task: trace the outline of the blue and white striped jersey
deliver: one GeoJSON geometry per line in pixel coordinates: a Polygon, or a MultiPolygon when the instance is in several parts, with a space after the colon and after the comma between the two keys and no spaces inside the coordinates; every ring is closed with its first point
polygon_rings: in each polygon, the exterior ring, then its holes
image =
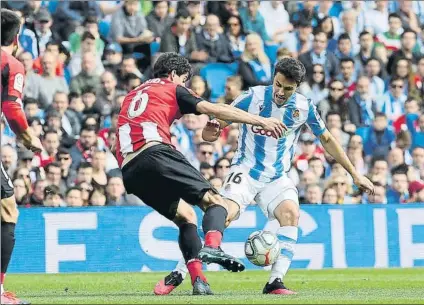
{"type": "Polygon", "coordinates": [[[232,165],[238,165],[246,168],[253,179],[263,182],[269,182],[281,177],[285,173],[289,171],[300,133],[304,124],[307,124],[315,136],[319,137],[326,129],[325,125],[311,100],[298,93],[294,93],[290,99],[281,107],[277,106],[273,101],[273,85],[269,86],[257,86],[251,88],[236,99],[232,104],[233,106],[253,114],[263,117],[272,117],[281,119],[288,129],[285,136],[279,139],[275,139],[270,132],[266,132],[260,127],[243,124],[240,124],[240,131],[238,147],[237,151],[232,161],[232,165]]]}

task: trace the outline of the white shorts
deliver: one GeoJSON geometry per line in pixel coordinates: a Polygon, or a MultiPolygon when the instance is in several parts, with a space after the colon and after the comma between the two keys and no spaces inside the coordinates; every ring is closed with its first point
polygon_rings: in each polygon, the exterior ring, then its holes
{"type": "Polygon", "coordinates": [[[269,183],[261,182],[255,180],[249,175],[247,170],[239,166],[233,166],[230,172],[226,178],[220,192],[222,196],[235,202],[240,206],[240,214],[250,205],[255,202],[257,203],[265,215],[270,220],[275,219],[274,212],[281,202],[285,200],[291,200],[298,204],[299,204],[297,188],[289,177],[284,176],[269,183]]]}

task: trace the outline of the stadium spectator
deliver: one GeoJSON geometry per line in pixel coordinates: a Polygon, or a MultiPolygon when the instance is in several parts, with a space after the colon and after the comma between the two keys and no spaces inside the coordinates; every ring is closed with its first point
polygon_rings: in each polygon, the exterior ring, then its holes
{"type": "Polygon", "coordinates": [[[293,25],[297,25],[302,20],[307,20],[311,22],[313,27],[317,27],[320,18],[319,17],[317,11],[315,10],[316,4],[317,6],[318,1],[313,1],[309,0],[302,3],[303,4],[301,8],[301,9],[296,12],[293,13],[290,20],[293,25]]]}
{"type": "Polygon", "coordinates": [[[77,113],[69,108],[68,95],[64,92],[57,91],[54,95],[52,104],[47,110],[47,112],[53,110],[58,112],[61,116],[61,125],[63,129],[67,136],[71,138],[75,138],[79,133],[80,127],[81,129],[80,122],[77,113]]]}
{"type": "Polygon", "coordinates": [[[378,101],[377,110],[385,113],[391,123],[396,120],[401,116],[404,111],[404,105],[407,98],[404,92],[404,82],[402,78],[398,77],[393,77],[390,81],[390,90],[386,92],[379,102],[378,101]]]}
{"type": "Polygon", "coordinates": [[[387,198],[387,203],[391,204],[402,203],[406,203],[409,199],[408,180],[406,172],[403,168],[404,163],[399,165],[391,170],[392,180],[391,187],[387,190],[386,194],[387,198]]]}
{"type": "Polygon", "coordinates": [[[91,184],[95,187],[104,187],[107,185],[106,164],[106,152],[103,150],[96,150],[93,154],[92,166],[93,170],[92,175],[92,179],[91,184]]]}
{"type": "Polygon", "coordinates": [[[346,175],[341,175],[336,173],[329,177],[329,178],[327,182],[327,187],[331,187],[335,189],[337,193],[337,204],[351,204],[352,202],[352,198],[350,195],[351,191],[351,184],[346,175]]]}
{"type": "Polygon", "coordinates": [[[59,187],[55,185],[48,185],[44,190],[44,198],[43,205],[46,207],[61,207],[66,205],[63,201],[63,196],[60,191],[59,187]]]}
{"type": "Polygon", "coordinates": [[[21,63],[23,64],[25,71],[25,84],[23,92],[23,96],[26,97],[38,97],[38,93],[36,90],[39,88],[35,85],[39,82],[40,75],[39,75],[34,71],[33,66],[33,58],[30,53],[25,51],[20,54],[18,58],[21,63]]]}
{"type": "Polygon", "coordinates": [[[166,28],[172,24],[173,20],[168,13],[168,1],[154,1],[153,4],[153,9],[150,13],[146,18],[148,29],[152,32],[155,39],[160,39],[164,32],[166,28]]]}
{"type": "Polygon", "coordinates": [[[368,195],[366,203],[373,204],[386,204],[388,203],[386,195],[386,191],[385,186],[378,182],[374,182],[375,190],[374,194],[368,195]]]}
{"type": "Polygon", "coordinates": [[[415,147],[412,151],[412,164],[415,168],[420,169],[424,168],[424,147],[415,147]]]}
{"type": "Polygon", "coordinates": [[[237,15],[233,15],[229,17],[229,18],[226,24],[225,32],[229,41],[232,52],[233,57],[237,59],[241,56],[245,49],[246,39],[246,35],[241,18],[237,15]]]}
{"type": "Polygon", "coordinates": [[[106,193],[104,189],[105,188],[94,188],[92,192],[90,194],[88,201],[88,205],[91,206],[105,206],[107,198],[106,197],[106,193]]]}
{"type": "Polygon", "coordinates": [[[76,76],[81,72],[82,66],[82,56],[86,53],[90,53],[94,54],[95,58],[95,68],[94,72],[96,75],[100,75],[104,72],[104,68],[101,60],[102,54],[101,52],[97,50],[96,43],[96,37],[90,32],[87,31],[82,34],[81,39],[81,46],[80,50],[73,54],[72,58],[69,63],[68,68],[72,77],[76,76]]]}
{"type": "Polygon", "coordinates": [[[83,204],[83,206],[88,206],[89,204],[89,200],[90,194],[93,190],[93,186],[90,183],[86,182],[81,182],[75,185],[81,189],[83,204]]]}
{"type": "Polygon", "coordinates": [[[230,167],[231,165],[231,161],[228,159],[224,157],[218,159],[215,164],[214,166],[215,176],[216,177],[221,179],[224,180],[229,172],[230,167]]]}
{"type": "Polygon", "coordinates": [[[387,65],[387,72],[391,75],[393,71],[395,65],[397,61],[401,58],[406,58],[410,60],[415,65],[417,64],[420,56],[420,54],[413,49],[417,43],[417,33],[412,30],[407,28],[401,35],[401,45],[400,49],[392,53],[388,60],[387,65]]]}
{"type": "Polygon", "coordinates": [[[44,191],[47,186],[47,181],[42,179],[39,179],[34,182],[33,191],[29,198],[29,206],[33,207],[35,206],[39,206],[39,207],[43,206],[44,200],[45,199],[44,195],[44,191]]]}
{"type": "Polygon", "coordinates": [[[35,154],[33,160],[33,167],[45,167],[50,163],[54,162],[60,145],[60,139],[59,135],[56,131],[52,130],[48,130],[44,133],[42,142],[44,149],[44,151],[35,154]]]}
{"type": "Polygon", "coordinates": [[[299,60],[303,63],[306,69],[306,75],[311,75],[313,70],[313,64],[319,64],[324,65],[326,73],[326,78],[329,79],[336,77],[338,75],[339,67],[339,63],[337,57],[333,53],[326,51],[328,44],[328,40],[327,36],[323,31],[315,33],[313,42],[312,46],[312,50],[304,53],[299,56],[299,60]]]}
{"type": "Polygon", "coordinates": [[[154,40],[154,36],[152,32],[148,30],[147,23],[143,14],[139,10],[139,4],[137,0],[125,0],[122,8],[113,14],[110,28],[111,28],[110,36],[114,42],[118,42],[122,46],[124,54],[130,54],[134,52],[138,44],[149,44],[154,40]]]}
{"type": "Polygon", "coordinates": [[[265,24],[265,28],[267,33],[272,39],[273,43],[281,43],[286,40],[287,36],[285,35],[292,30],[293,30],[293,26],[290,22],[288,13],[286,10],[282,1],[264,1],[260,2],[259,12],[263,16],[265,24]]]}
{"type": "Polygon", "coordinates": [[[207,162],[201,162],[199,168],[199,170],[203,177],[208,180],[212,177],[214,176],[214,167],[210,164],[207,162]]]}
{"type": "Polygon", "coordinates": [[[323,195],[322,203],[325,204],[336,204],[338,203],[338,199],[337,190],[333,187],[328,187],[324,190],[323,195]]]}
{"type": "Polygon", "coordinates": [[[388,7],[388,1],[375,1],[375,8],[366,11],[365,16],[365,30],[369,31],[373,35],[378,35],[388,31],[389,29],[389,25],[388,18],[389,14],[388,7]]]}
{"type": "Polygon", "coordinates": [[[128,75],[130,74],[134,74],[139,78],[143,78],[143,76],[137,66],[137,62],[135,58],[129,55],[127,55],[123,58],[122,63],[120,67],[119,72],[117,76],[118,80],[118,88],[121,90],[126,91],[126,84],[128,79],[128,75]]]}
{"type": "Polygon", "coordinates": [[[74,187],[69,188],[66,193],[65,199],[67,207],[82,207],[84,203],[83,201],[82,194],[82,190],[78,187],[74,186],[74,187]]]}
{"type": "Polygon", "coordinates": [[[329,112],[335,112],[339,114],[341,119],[343,123],[347,121],[349,115],[347,109],[347,105],[346,101],[344,97],[344,92],[345,90],[343,82],[336,80],[332,80],[328,85],[329,91],[328,98],[323,100],[318,103],[317,107],[323,118],[326,118],[329,112]]]}
{"type": "Polygon", "coordinates": [[[372,156],[370,155],[379,156],[384,156],[386,157],[395,139],[395,134],[392,130],[388,125],[388,121],[386,116],[382,113],[376,113],[372,126],[373,127],[368,128],[368,134],[365,136],[366,140],[364,144],[364,151],[367,156],[372,156]]]}
{"type": "Polygon", "coordinates": [[[360,48],[358,53],[354,56],[355,62],[355,67],[357,67],[358,68],[357,73],[361,73],[365,71],[365,67],[367,63],[370,58],[376,57],[373,37],[371,33],[366,31],[362,31],[364,32],[361,32],[359,38],[360,48]]]}
{"type": "Polygon", "coordinates": [[[61,185],[65,185],[67,189],[68,188],[75,185],[75,180],[76,182],[77,176],[76,171],[72,168],[71,167],[72,161],[71,156],[69,150],[64,147],[60,147],[56,155],[56,160],[55,160],[59,165],[60,163],[61,175],[61,185]]]}
{"type": "Polygon", "coordinates": [[[50,185],[54,185],[58,187],[59,187],[62,194],[66,192],[66,187],[65,185],[61,183],[61,178],[62,176],[60,164],[56,162],[52,162],[47,164],[44,168],[46,175],[46,180],[49,186],[50,185]]]}
{"type": "Polygon", "coordinates": [[[39,108],[38,101],[32,98],[28,97],[23,100],[24,110],[25,114],[27,118],[32,117],[44,118],[44,112],[39,108]]]}
{"type": "Polygon", "coordinates": [[[389,55],[395,51],[399,50],[401,48],[400,35],[403,31],[402,24],[400,16],[396,13],[391,13],[388,17],[388,21],[389,27],[388,31],[378,34],[375,38],[378,43],[383,46],[387,50],[389,55]]]}
{"type": "Polygon", "coordinates": [[[313,29],[310,21],[306,20],[300,20],[297,24],[292,32],[286,34],[287,38],[282,44],[282,46],[287,48],[293,55],[293,57],[298,58],[300,54],[307,52],[312,48],[313,42],[314,37],[312,33],[313,29]]]}
{"type": "Polygon", "coordinates": [[[420,33],[421,31],[420,22],[415,10],[414,10],[413,6],[412,1],[400,1],[399,4],[399,14],[401,18],[403,28],[408,28],[416,32],[416,33],[420,33]]]}
{"type": "Polygon", "coordinates": [[[81,64],[81,71],[79,74],[72,78],[70,85],[70,91],[78,94],[82,94],[82,88],[89,86],[95,88],[97,91],[100,87],[100,76],[96,72],[96,58],[95,54],[91,52],[87,52],[82,55],[81,64]]]}
{"type": "Polygon", "coordinates": [[[131,205],[135,206],[139,205],[143,205],[140,199],[139,199],[133,195],[126,194],[125,189],[122,178],[118,176],[110,177],[106,189],[106,193],[107,201],[106,205],[111,206],[124,206],[131,205]]]}
{"type": "Polygon", "coordinates": [[[196,155],[199,163],[205,162],[211,164],[209,165],[213,165],[214,161],[214,147],[212,143],[206,142],[200,142],[197,146],[196,155]]]}
{"type": "Polygon", "coordinates": [[[351,39],[347,33],[343,33],[338,37],[337,42],[337,48],[334,53],[339,60],[343,59],[344,58],[354,58],[355,54],[352,48],[353,46],[351,39]]]}
{"type": "Polygon", "coordinates": [[[231,76],[227,78],[227,79],[225,87],[225,93],[223,97],[218,98],[217,103],[221,103],[230,104],[242,93],[242,84],[243,86],[242,80],[240,76],[231,76]]]}
{"type": "Polygon", "coordinates": [[[196,42],[196,35],[192,32],[190,28],[191,22],[191,17],[186,9],[181,11],[179,11],[175,18],[173,25],[166,29],[162,37],[161,36],[160,52],[175,52],[180,54],[192,60],[197,61],[204,61],[207,57],[207,53],[203,52],[198,52],[196,42]]]}
{"type": "Polygon", "coordinates": [[[103,65],[106,70],[111,72],[112,73],[116,76],[117,75],[120,68],[120,64],[122,63],[123,57],[123,51],[121,46],[117,43],[111,43],[105,48],[104,52],[104,56],[105,60],[103,61],[103,65]]]}
{"type": "Polygon", "coordinates": [[[91,163],[89,162],[83,162],[81,163],[80,163],[77,169],[77,174],[75,182],[78,185],[85,182],[91,185],[92,184],[93,174],[93,167],[91,163]]]}
{"type": "Polygon", "coordinates": [[[321,187],[317,184],[311,184],[306,187],[305,197],[304,204],[321,204],[322,202],[322,192],[321,187]]]}
{"type": "Polygon", "coordinates": [[[35,33],[37,48],[37,54],[42,55],[46,49],[47,43],[52,40],[57,40],[60,38],[52,29],[53,20],[48,10],[42,7],[35,16],[34,23],[35,33]]]}
{"type": "Polygon", "coordinates": [[[10,145],[3,145],[1,148],[1,161],[3,165],[3,168],[7,173],[9,177],[13,177],[13,174],[17,166],[17,158],[18,158],[16,150],[10,145]]]}
{"type": "Polygon", "coordinates": [[[362,30],[362,28],[361,24],[358,24],[358,19],[359,17],[357,11],[356,13],[354,9],[350,9],[343,11],[343,12],[341,17],[343,33],[347,34],[349,37],[353,46],[353,52],[356,54],[359,50],[359,34],[362,30]]]}
{"type": "Polygon", "coordinates": [[[101,37],[100,37],[98,21],[96,16],[87,16],[83,22],[83,26],[84,32],[81,34],[80,31],[72,33],[69,37],[70,50],[73,54],[77,54],[81,50],[83,38],[84,33],[89,32],[94,36],[95,40],[94,45],[94,51],[98,54],[102,55],[105,47],[105,43],[101,37]]]}
{"type": "Polygon", "coordinates": [[[367,73],[363,73],[369,78],[371,83],[370,86],[370,94],[375,98],[379,98],[384,94],[385,90],[385,84],[383,80],[383,71],[382,67],[382,63],[378,58],[374,57],[369,57],[366,62],[365,71],[367,73]]]}
{"type": "Polygon", "coordinates": [[[55,55],[51,52],[45,52],[42,58],[43,73],[40,78],[35,79],[38,81],[33,85],[37,88],[33,90],[39,95],[29,96],[38,100],[40,104],[40,108],[45,109],[51,105],[54,95],[56,91],[60,91],[68,93],[68,86],[64,78],[56,75],[56,70],[55,66],[56,62],[55,55]]]}
{"type": "Polygon", "coordinates": [[[76,2],[69,2],[65,1],[63,2],[58,2],[55,14],[54,23],[54,27],[60,35],[62,40],[67,41],[70,35],[78,29],[83,23],[85,19],[89,16],[93,16],[97,18],[101,17],[101,13],[100,7],[98,1],[76,2]]]}
{"type": "Polygon", "coordinates": [[[356,89],[357,81],[357,76],[355,72],[355,63],[353,59],[349,57],[347,57],[340,60],[340,73],[337,77],[337,79],[343,82],[345,89],[345,97],[347,98],[351,98],[354,94],[356,89]]]}
{"type": "MultiPolygon", "coordinates": [[[[54,56],[54,60],[55,72],[57,76],[63,77],[64,75],[64,64],[65,60],[62,58],[61,53],[61,47],[62,49],[61,43],[57,40],[50,40],[46,45],[45,52],[49,52],[54,56]]],[[[40,75],[44,74],[44,68],[42,62],[42,56],[39,56],[39,57],[35,59],[33,63],[33,67],[34,71],[40,75]]]]}
{"type": "Polygon", "coordinates": [[[196,94],[206,100],[209,100],[210,96],[210,90],[207,86],[206,82],[205,81],[202,77],[195,75],[197,76],[193,76],[190,87],[196,94]]]}
{"type": "Polygon", "coordinates": [[[349,121],[357,127],[370,126],[375,118],[376,102],[372,97],[369,91],[370,87],[370,83],[369,78],[365,76],[361,76],[358,80],[356,88],[357,90],[353,95],[347,102],[349,117],[349,121]]]}
{"type": "Polygon", "coordinates": [[[97,139],[96,132],[95,128],[91,127],[83,127],[80,132],[80,136],[76,143],[70,150],[70,154],[72,159],[72,163],[71,167],[74,169],[78,168],[81,162],[91,162],[92,158],[92,153],[93,149],[97,146],[97,139]]]}
{"type": "Polygon", "coordinates": [[[259,11],[259,1],[254,0],[247,3],[247,7],[241,7],[239,10],[239,14],[242,20],[245,29],[250,32],[254,32],[258,34],[264,42],[268,42],[272,40],[272,39],[269,35],[266,30],[265,22],[264,18],[259,11]]]}
{"type": "Polygon", "coordinates": [[[299,92],[307,97],[312,99],[316,104],[323,100],[327,99],[329,92],[326,87],[325,70],[323,65],[319,64],[313,64],[313,74],[307,76],[307,80],[299,87],[299,92]]]}
{"type": "Polygon", "coordinates": [[[220,62],[227,63],[233,62],[234,60],[230,44],[227,38],[224,34],[220,34],[218,31],[220,27],[219,18],[215,15],[208,15],[204,26],[202,31],[196,35],[196,41],[198,50],[206,53],[209,55],[203,61],[199,60],[198,61],[206,63],[220,62]]]}
{"type": "Polygon", "coordinates": [[[261,39],[258,34],[249,34],[246,38],[246,46],[244,51],[240,58],[239,63],[239,73],[243,80],[243,89],[248,89],[249,87],[261,85],[267,85],[271,84],[272,70],[272,66],[269,59],[265,53],[262,44],[261,39]]]}
{"type": "Polygon", "coordinates": [[[414,181],[416,182],[411,183],[409,188],[410,196],[410,202],[415,203],[424,203],[424,183],[419,181],[414,181]]]}
{"type": "Polygon", "coordinates": [[[14,191],[17,205],[20,206],[24,206],[27,204],[29,195],[29,190],[23,179],[18,178],[13,180],[14,191]]]}

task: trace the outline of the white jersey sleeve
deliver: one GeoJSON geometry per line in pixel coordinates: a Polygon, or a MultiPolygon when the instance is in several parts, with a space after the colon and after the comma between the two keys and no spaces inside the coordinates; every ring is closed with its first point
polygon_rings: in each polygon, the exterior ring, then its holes
{"type": "Polygon", "coordinates": [[[322,135],[326,129],[325,123],[324,122],[318,112],[316,107],[310,98],[309,100],[308,98],[308,106],[309,108],[306,123],[309,127],[315,136],[318,137],[322,135]]]}

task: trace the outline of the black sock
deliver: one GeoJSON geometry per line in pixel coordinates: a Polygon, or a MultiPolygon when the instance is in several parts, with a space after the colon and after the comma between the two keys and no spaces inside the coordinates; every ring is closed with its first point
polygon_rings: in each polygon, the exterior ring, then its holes
{"type": "Polygon", "coordinates": [[[15,234],[14,236],[15,228],[15,224],[13,223],[1,222],[1,273],[6,273],[11,257],[15,243],[15,234]]]}
{"type": "Polygon", "coordinates": [[[205,212],[203,219],[202,226],[204,233],[205,234],[210,231],[217,231],[221,232],[221,234],[224,232],[225,228],[226,218],[228,214],[227,210],[222,206],[220,205],[211,205],[205,212]]]}
{"type": "Polygon", "coordinates": [[[179,226],[179,245],[184,258],[186,262],[192,259],[196,258],[199,252],[202,247],[201,241],[197,231],[197,225],[190,223],[184,223],[179,226]]]}

